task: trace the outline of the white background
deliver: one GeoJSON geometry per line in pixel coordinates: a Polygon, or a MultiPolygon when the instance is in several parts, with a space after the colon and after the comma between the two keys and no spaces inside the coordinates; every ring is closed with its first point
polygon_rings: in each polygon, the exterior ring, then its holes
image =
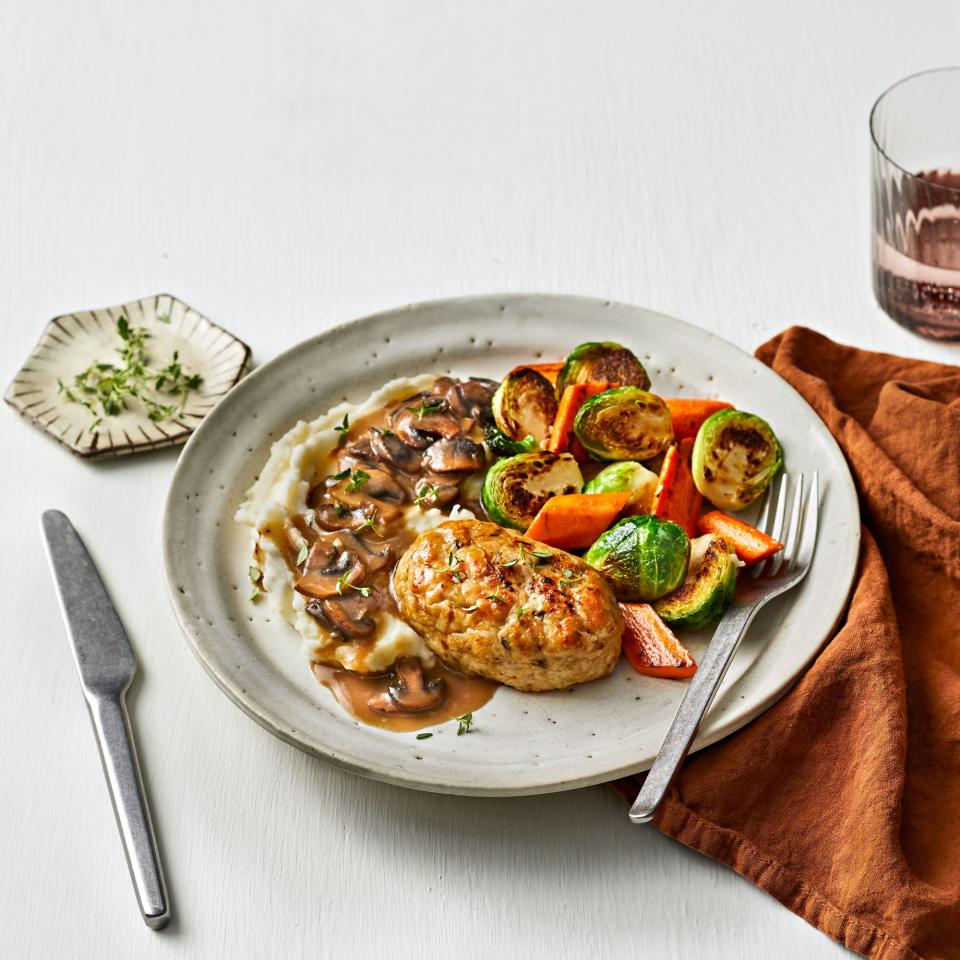
{"type": "MultiPolygon", "coordinates": [[[[960,10],[955,2],[498,2],[65,3],[2,0],[0,21],[0,376],[8,383],[49,316],[162,291],[175,293],[252,344],[258,363],[328,325],[415,299],[504,290],[572,292],[639,303],[699,323],[749,349],[789,324],[806,323],[845,341],[914,355],[956,357],[897,328],[874,305],[868,276],[868,111],[874,96],[900,75],[955,59],[960,10]]],[[[730,871],[647,829],[629,825],[621,800],[604,787],[541,798],[495,801],[427,796],[360,780],[305,757],[258,728],[214,688],[178,633],[163,587],[159,542],[162,502],[177,456],[172,451],[115,464],[85,465],[4,409],[0,414],[4,631],[0,702],[0,955],[7,957],[339,957],[346,956],[823,958],[845,953],[730,871]],[[87,718],[43,557],[36,518],[48,505],[66,509],[90,544],[133,636],[142,669],[131,703],[173,897],[174,923],[162,934],[146,930],[138,916],[87,718]]]]}

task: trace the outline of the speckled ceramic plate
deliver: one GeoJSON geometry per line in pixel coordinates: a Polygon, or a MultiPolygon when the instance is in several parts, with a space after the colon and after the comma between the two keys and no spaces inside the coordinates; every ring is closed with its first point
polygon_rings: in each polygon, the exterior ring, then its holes
{"type": "MultiPolygon", "coordinates": [[[[178,465],[166,507],[164,537],[166,576],[177,617],[198,658],[223,691],[254,719],[286,741],[353,772],[406,786],[433,791],[481,795],[515,795],[555,791],[597,783],[648,768],[684,693],[684,683],[638,676],[624,661],[610,677],[568,690],[534,695],[502,687],[476,717],[475,731],[459,738],[449,723],[429,741],[359,725],[312,676],[293,629],[249,601],[247,532],[232,520],[235,509],[269,454],[270,445],[298,419],[310,419],[342,401],[359,402],[389,379],[429,372],[500,377],[520,361],[559,359],[583,339],[612,339],[634,348],[647,367],[655,390],[663,395],[721,397],[769,419],[780,437],[791,472],[820,470],[824,499],[818,551],[805,585],[767,607],[752,626],[705,721],[696,748],[701,748],[735,731],[775,702],[812,660],[842,613],[853,578],[859,545],[858,502],[843,455],[819,418],[791,387],[752,357],[702,329],[638,307],[574,297],[507,294],[418,304],[348,323],[296,346],[248,376],[220,403],[190,439],[178,465]]],[[[709,638],[685,634],[696,657],[709,638]]]]}
{"type": "MultiPolygon", "coordinates": [[[[114,306],[78,311],[53,318],[5,394],[5,400],[34,425],[83,458],[114,457],[183,443],[196,426],[247,370],[250,358],[250,347],[182,301],[165,293],[114,306]],[[117,322],[123,316],[132,327],[143,327],[148,332],[147,353],[151,367],[165,367],[176,351],[185,371],[204,378],[199,388],[186,394],[182,407],[175,415],[155,423],[141,403],[133,399],[128,409],[95,425],[96,416],[79,403],[70,401],[59,388],[60,380],[72,388],[74,375],[95,363],[117,363],[117,322]]],[[[174,397],[155,395],[159,403],[177,402],[174,397]]]]}

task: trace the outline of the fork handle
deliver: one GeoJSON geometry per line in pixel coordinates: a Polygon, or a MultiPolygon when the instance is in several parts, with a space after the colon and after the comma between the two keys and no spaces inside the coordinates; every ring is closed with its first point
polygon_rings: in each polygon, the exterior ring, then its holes
{"type": "Polygon", "coordinates": [[[747,605],[730,607],[720,622],[684,697],[654,762],[630,811],[630,819],[637,824],[652,820],[672,780],[683,761],[696,735],[703,717],[711,703],[731,661],[739,643],[761,605],[752,603],[747,605]]]}

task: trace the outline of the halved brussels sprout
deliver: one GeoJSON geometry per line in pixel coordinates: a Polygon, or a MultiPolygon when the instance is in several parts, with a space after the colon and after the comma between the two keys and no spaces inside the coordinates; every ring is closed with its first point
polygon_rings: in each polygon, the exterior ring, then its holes
{"type": "Polygon", "coordinates": [[[491,520],[503,526],[524,530],[529,526],[544,503],[552,496],[580,492],[583,482],[578,463],[569,453],[557,454],[546,452],[520,454],[497,462],[489,468],[484,479],[481,497],[482,503],[491,520]]]}
{"type": "Polygon", "coordinates": [[[583,488],[583,493],[629,492],[633,495],[626,509],[628,513],[647,514],[651,512],[654,498],[659,481],[659,476],[636,461],[620,461],[610,464],[598,472],[583,488]]]}
{"type": "Polygon", "coordinates": [[[650,380],[644,367],[632,352],[619,344],[611,342],[588,342],[579,345],[570,353],[557,379],[556,389],[558,397],[570,384],[590,382],[608,382],[624,386],[631,385],[646,390],[650,385],[650,380]]]}
{"type": "Polygon", "coordinates": [[[574,420],[574,431],[584,448],[596,458],[607,460],[647,460],[663,452],[673,441],[672,417],[668,405],[659,397],[635,386],[626,386],[602,392],[584,402],[574,420]]]}
{"type": "Polygon", "coordinates": [[[530,368],[521,368],[510,373],[503,381],[494,394],[492,401],[493,416],[500,431],[511,440],[520,441],[527,436],[533,436],[539,443],[545,440],[556,416],[558,406],[553,384],[542,374],[530,368]]]}
{"type": "Polygon", "coordinates": [[[492,420],[484,425],[484,439],[491,453],[497,457],[512,456],[519,453],[533,452],[539,449],[539,444],[534,436],[529,435],[518,441],[512,440],[501,432],[492,420]]]}
{"type": "Polygon", "coordinates": [[[683,580],[687,570],[690,548],[689,538],[678,524],[652,516],[631,516],[620,521],[601,535],[583,557],[586,562],[601,572],[610,583],[618,600],[649,602],[667,594],[676,589],[683,580]]]}
{"type": "Polygon", "coordinates": [[[734,511],[742,509],[758,498],[766,489],[783,464],[782,448],[768,423],[758,416],[738,410],[721,410],[710,416],[699,429],[692,453],[692,468],[695,484],[704,498],[720,508],[734,511]]]}
{"type": "Polygon", "coordinates": [[[664,621],[672,626],[698,628],[716,622],[726,610],[734,596],[738,566],[736,556],[723,538],[710,534],[693,539],[691,543],[690,561],[685,579],[678,589],[656,601],[652,606],[664,621]]]}

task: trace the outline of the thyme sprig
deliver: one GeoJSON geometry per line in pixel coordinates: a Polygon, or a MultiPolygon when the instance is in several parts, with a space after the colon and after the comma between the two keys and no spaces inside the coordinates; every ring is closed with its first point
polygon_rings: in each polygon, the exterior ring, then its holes
{"type": "Polygon", "coordinates": [[[509,561],[499,563],[498,566],[502,568],[512,568],[518,564],[522,564],[529,567],[533,567],[545,560],[550,558],[552,554],[548,551],[534,550],[529,549],[523,542],[518,544],[518,552],[516,557],[509,561]]]}
{"type": "Polygon", "coordinates": [[[423,507],[426,502],[436,503],[440,494],[440,489],[439,485],[427,482],[422,484],[419,488],[414,501],[415,505],[423,507]]]}
{"type": "Polygon", "coordinates": [[[117,321],[116,330],[121,342],[117,350],[120,356],[120,364],[95,361],[84,370],[74,375],[72,383],[68,385],[58,378],[58,392],[70,402],[84,406],[93,417],[89,430],[96,433],[104,418],[115,416],[130,408],[131,400],[139,401],[151,421],[157,423],[174,418],[182,413],[188,394],[199,388],[203,381],[201,375],[186,372],[176,350],[164,368],[154,369],[149,364],[146,344],[151,334],[143,327],[133,327],[122,314],[117,321]],[[163,396],[180,398],[175,404],[162,402],[163,396]]]}
{"type": "Polygon", "coordinates": [[[452,550],[448,555],[447,560],[447,570],[455,582],[460,583],[464,580],[464,573],[458,570],[461,560],[452,550]]]}
{"type": "Polygon", "coordinates": [[[349,415],[345,413],[342,420],[341,424],[333,428],[339,435],[338,437],[337,446],[340,447],[346,442],[348,433],[350,428],[349,415]]]}
{"type": "Polygon", "coordinates": [[[337,594],[343,596],[345,589],[351,589],[359,593],[365,598],[369,597],[372,593],[372,588],[368,586],[357,586],[348,582],[347,581],[353,571],[347,571],[339,577],[336,586],[336,590],[337,594]]]}
{"type": "Polygon", "coordinates": [[[355,529],[358,534],[366,529],[370,529],[376,534],[381,533],[378,527],[379,513],[379,507],[374,507],[368,515],[367,514],[365,520],[355,529]]]}
{"type": "Polygon", "coordinates": [[[350,479],[346,486],[347,492],[354,492],[360,490],[362,486],[370,480],[370,474],[361,469],[357,469],[351,474],[350,479]]]}
{"type": "MultiPolygon", "coordinates": [[[[507,602],[500,592],[498,587],[496,591],[481,598],[482,601],[487,601],[494,604],[503,604],[507,602]]],[[[460,605],[460,608],[465,612],[474,612],[480,608],[481,601],[478,601],[473,604],[468,606],[460,605]]]]}

